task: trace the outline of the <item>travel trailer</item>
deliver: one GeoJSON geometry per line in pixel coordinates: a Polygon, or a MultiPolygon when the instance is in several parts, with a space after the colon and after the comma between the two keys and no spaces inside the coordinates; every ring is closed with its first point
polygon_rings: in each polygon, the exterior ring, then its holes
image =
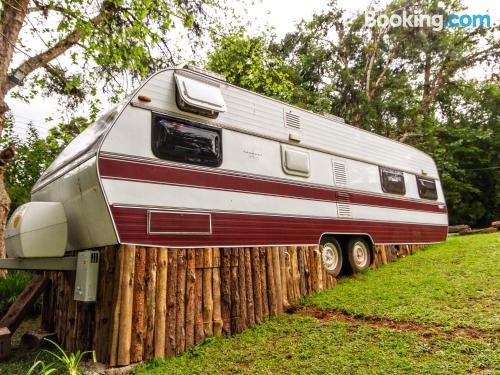
{"type": "Polygon", "coordinates": [[[337,275],[344,265],[357,272],[370,266],[374,245],[428,244],[445,240],[447,235],[447,210],[437,168],[431,157],[412,147],[346,124],[340,118],[310,112],[229,84],[221,76],[192,67],[164,70],[150,77],[131,95],[73,140],[43,174],[32,190],[32,202],[19,208],[12,216],[7,228],[7,247],[10,258],[37,258],[62,257],[69,251],[99,248],[115,244],[131,244],[149,247],[188,248],[320,245],[323,263],[329,274],[337,275]]]}

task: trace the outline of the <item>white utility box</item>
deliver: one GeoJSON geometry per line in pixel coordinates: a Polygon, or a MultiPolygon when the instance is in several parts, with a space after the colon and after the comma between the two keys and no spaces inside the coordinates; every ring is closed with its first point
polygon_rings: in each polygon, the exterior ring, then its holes
{"type": "Polygon", "coordinates": [[[63,205],[59,202],[29,202],[17,208],[9,219],[6,229],[5,238],[7,254],[9,258],[30,258],[53,257],[63,257],[67,246],[67,221],[63,205]]]}
{"type": "Polygon", "coordinates": [[[83,251],[78,253],[77,262],[77,266],[75,282],[74,297],[75,301],[92,302],[96,301],[98,279],[99,263],[99,251],[83,251]]]}

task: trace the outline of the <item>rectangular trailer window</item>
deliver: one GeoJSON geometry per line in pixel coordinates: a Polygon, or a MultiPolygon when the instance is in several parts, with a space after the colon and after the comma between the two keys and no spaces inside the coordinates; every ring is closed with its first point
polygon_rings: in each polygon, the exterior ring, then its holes
{"type": "Polygon", "coordinates": [[[152,150],[154,155],[162,159],[179,162],[215,167],[220,166],[222,162],[221,130],[190,121],[180,120],[166,116],[157,114],[153,114],[152,125],[152,150]]]}
{"type": "Polygon", "coordinates": [[[387,193],[399,194],[400,195],[405,195],[406,191],[405,185],[404,176],[403,172],[396,170],[383,167],[379,167],[381,182],[382,190],[387,193]]]}
{"type": "Polygon", "coordinates": [[[422,198],[434,200],[437,200],[437,192],[435,180],[427,179],[416,176],[417,184],[419,195],[422,198]]]}

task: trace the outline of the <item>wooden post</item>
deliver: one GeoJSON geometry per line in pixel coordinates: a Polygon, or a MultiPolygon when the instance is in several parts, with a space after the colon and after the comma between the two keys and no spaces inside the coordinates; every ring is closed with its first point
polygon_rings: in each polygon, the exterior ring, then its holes
{"type": "Polygon", "coordinates": [[[0,327],[6,327],[12,335],[21,323],[26,313],[50,283],[49,279],[44,274],[40,274],[33,277],[25,288],[10,307],[5,315],[0,321],[0,327]]]}
{"type": "Polygon", "coordinates": [[[238,333],[242,331],[241,321],[240,300],[240,295],[238,275],[238,248],[232,248],[231,251],[231,316],[231,334],[238,333]]]}
{"type": "Polygon", "coordinates": [[[300,282],[299,287],[300,285],[299,299],[300,297],[301,296],[305,296],[307,293],[306,282],[305,265],[304,252],[304,248],[300,245],[297,249],[298,270],[299,272],[300,282]]]}
{"type": "Polygon", "coordinates": [[[226,248],[221,249],[222,255],[221,280],[221,311],[223,323],[222,331],[226,336],[231,334],[231,287],[230,283],[231,277],[231,273],[230,269],[231,267],[230,250],[232,249],[226,248]]]}
{"type": "Polygon", "coordinates": [[[295,300],[294,288],[293,277],[291,259],[291,249],[287,247],[287,251],[284,253],[286,272],[286,280],[287,284],[288,300],[289,304],[292,305],[296,303],[295,300]]]}
{"type": "Polygon", "coordinates": [[[267,285],[268,296],[269,302],[269,316],[276,316],[278,313],[277,295],[276,288],[276,280],[274,274],[273,256],[271,247],[265,248],[266,256],[267,285]]]}
{"type": "Polygon", "coordinates": [[[387,264],[388,263],[386,251],[385,245],[380,245],[381,252],[382,258],[382,262],[383,264],[387,264]]]}
{"type": "Polygon", "coordinates": [[[311,288],[311,292],[317,291],[318,289],[318,272],[314,246],[309,246],[308,249],[309,268],[310,272],[311,288]]]}
{"type": "Polygon", "coordinates": [[[291,260],[292,272],[292,276],[294,288],[294,303],[298,303],[300,301],[301,295],[301,288],[300,290],[301,280],[299,267],[298,260],[298,248],[294,246],[290,248],[291,260]]]}
{"type": "Polygon", "coordinates": [[[277,309],[278,313],[283,313],[283,300],[282,287],[281,272],[280,255],[279,257],[280,249],[277,247],[272,247],[272,257],[273,269],[275,281],[276,299],[277,305],[277,309]]]}
{"type": "Polygon", "coordinates": [[[145,304],[146,314],[144,327],[145,331],[144,348],[144,359],[150,359],[155,356],[154,349],[155,316],[156,308],[156,290],[157,268],[157,248],[146,249],[146,265],[145,288],[146,286],[145,304]]]}
{"type": "MultiPolygon", "coordinates": [[[[78,319],[76,319],[77,302],[71,297],[72,291],[72,286],[75,285],[75,280],[76,272],[65,272],[64,285],[65,300],[67,304],[66,313],[66,325],[64,329],[65,335],[64,339],[63,339],[65,347],[69,351],[75,351],[76,345],[76,338],[82,342],[86,341],[79,329],[82,324],[78,325],[78,319]]],[[[81,314],[78,314],[78,316],[81,320],[81,314]]]]}
{"type": "Polygon", "coordinates": [[[242,331],[246,329],[249,325],[248,326],[247,296],[246,274],[245,253],[245,248],[237,248],[238,260],[238,265],[237,269],[239,289],[240,296],[239,305],[239,312],[241,328],[242,331]]]}
{"type": "Polygon", "coordinates": [[[213,336],[213,308],[212,285],[212,276],[213,272],[212,267],[212,248],[204,248],[203,251],[203,260],[204,264],[203,273],[203,313],[204,335],[207,336],[213,336]]]}
{"type": "Polygon", "coordinates": [[[126,365],[130,364],[131,335],[132,335],[132,318],[133,296],[133,290],[135,267],[135,245],[123,245],[120,250],[124,253],[123,274],[121,280],[120,286],[122,290],[120,309],[119,334],[119,341],[117,359],[117,365],[126,365]]]}
{"type": "Polygon", "coordinates": [[[250,328],[255,325],[254,297],[254,290],[252,278],[252,263],[251,256],[252,248],[245,248],[244,251],[245,271],[246,289],[246,296],[247,318],[247,324],[250,328]]]}
{"type": "Polygon", "coordinates": [[[280,280],[281,284],[282,302],[283,310],[287,312],[290,308],[290,305],[288,297],[288,272],[286,264],[286,255],[288,254],[285,247],[280,247],[278,257],[279,255],[280,271],[280,280]]]}
{"type": "MultiPolygon", "coordinates": [[[[119,343],[119,327],[122,296],[122,292],[121,281],[124,268],[124,257],[125,259],[123,248],[120,246],[117,250],[114,285],[115,284],[113,299],[113,320],[111,332],[112,333],[110,359],[110,366],[117,366],[117,355],[119,343]]],[[[59,330],[56,330],[56,334],[61,337],[59,330]]],[[[61,312],[61,307],[59,305],[58,312],[61,312]]],[[[61,273],[56,276],[60,279],[61,273]]]]}
{"type": "Polygon", "coordinates": [[[260,324],[263,318],[262,305],[261,281],[260,264],[260,256],[258,248],[250,248],[250,253],[252,273],[253,297],[254,304],[255,322],[256,324],[260,324]]]}
{"type": "Polygon", "coordinates": [[[4,360],[10,357],[11,353],[11,334],[10,330],[6,327],[0,327],[0,360],[4,360]]]}
{"type": "Polygon", "coordinates": [[[321,258],[321,254],[318,247],[316,246],[315,246],[313,254],[314,254],[314,258],[316,263],[317,277],[317,287],[319,291],[324,290],[323,275],[323,270],[321,258]]]}
{"type": "Polygon", "coordinates": [[[221,308],[221,294],[220,271],[221,265],[220,248],[213,248],[212,259],[214,265],[213,272],[212,288],[213,302],[213,330],[215,336],[222,336],[222,328],[223,324],[221,308]]]}
{"type": "MultiPolygon", "coordinates": [[[[105,246],[100,253],[99,282],[98,295],[96,303],[96,322],[95,331],[93,337],[93,348],[95,348],[97,360],[102,363],[108,363],[110,353],[112,320],[113,294],[115,287],[114,280],[115,270],[116,246],[105,246]]],[[[44,293],[52,298],[53,290],[49,293],[44,293]]],[[[45,329],[49,332],[53,332],[53,329],[45,329]]],[[[53,289],[57,287],[55,285],[53,289]]]]}
{"type": "Polygon", "coordinates": [[[177,280],[177,253],[178,249],[168,249],[168,259],[167,266],[168,270],[167,275],[168,275],[167,282],[167,307],[166,342],[166,357],[176,355],[176,314],[177,280]]]}
{"type": "Polygon", "coordinates": [[[156,292],[155,322],[154,337],[154,356],[159,358],[165,356],[166,350],[166,321],[167,299],[168,260],[168,248],[159,248],[157,252],[157,269],[156,292]]]}
{"type": "Polygon", "coordinates": [[[143,247],[137,247],[135,254],[135,268],[133,290],[132,333],[130,359],[132,363],[139,362],[143,360],[144,339],[145,335],[144,327],[145,315],[145,289],[146,255],[146,249],[143,247]]]}
{"type": "Polygon", "coordinates": [[[261,284],[262,306],[262,313],[263,321],[269,317],[269,306],[268,289],[267,278],[266,255],[266,248],[259,248],[260,256],[260,264],[261,284]]]}
{"type": "Polygon", "coordinates": [[[176,304],[176,342],[175,353],[179,354],[185,351],[186,347],[185,328],[185,298],[186,276],[186,249],[176,249],[177,255],[177,281],[176,304]]]}
{"type": "Polygon", "coordinates": [[[195,254],[195,267],[196,265],[195,274],[196,274],[195,279],[195,343],[199,344],[203,343],[204,339],[203,316],[203,253],[202,249],[196,249],[195,254]]]}
{"type": "Polygon", "coordinates": [[[185,317],[186,331],[185,333],[186,339],[185,343],[186,349],[190,348],[194,343],[195,317],[195,280],[196,276],[195,271],[196,265],[195,263],[196,249],[191,248],[187,250],[187,260],[186,283],[186,312],[185,317]]]}
{"type": "Polygon", "coordinates": [[[310,254],[309,247],[307,246],[303,246],[302,249],[303,249],[304,263],[304,270],[306,286],[306,294],[308,295],[311,293],[312,289],[312,280],[311,276],[312,272],[310,268],[310,254]]]}

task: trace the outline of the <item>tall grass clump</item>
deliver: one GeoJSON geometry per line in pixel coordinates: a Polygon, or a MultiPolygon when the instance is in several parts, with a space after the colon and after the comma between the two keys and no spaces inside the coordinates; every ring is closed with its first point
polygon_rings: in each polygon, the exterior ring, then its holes
{"type": "MultiPolygon", "coordinates": [[[[11,304],[16,300],[17,296],[21,293],[32,278],[32,273],[24,271],[9,271],[5,277],[6,278],[0,278],[0,316],[3,316],[7,311],[11,304]]],[[[35,311],[39,311],[40,305],[38,302],[35,306],[35,311]]]]}

